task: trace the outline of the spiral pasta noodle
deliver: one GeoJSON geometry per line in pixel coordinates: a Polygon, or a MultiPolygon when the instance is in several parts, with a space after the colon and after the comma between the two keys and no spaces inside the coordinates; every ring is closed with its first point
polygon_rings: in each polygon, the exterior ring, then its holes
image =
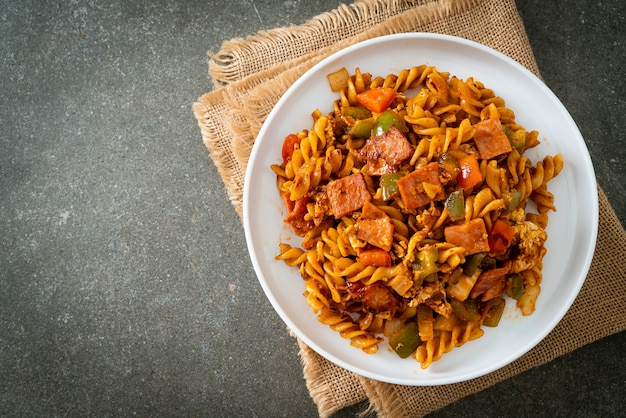
{"type": "Polygon", "coordinates": [[[506,298],[513,298],[523,315],[532,315],[541,290],[548,213],[557,209],[548,183],[565,168],[562,155],[548,155],[535,164],[523,153],[539,144],[538,131],[528,131],[515,120],[515,114],[495,92],[473,77],[462,80],[432,66],[421,65],[383,76],[373,76],[356,68],[341,87],[333,86],[338,95],[329,114],[313,109],[311,126],[286,136],[282,148],[282,163],[272,165],[286,210],[285,221],[302,240],[298,245],[280,243],[277,259],[298,270],[304,282],[304,297],[319,321],[368,354],[375,354],[384,340],[402,357],[412,356],[424,369],[455,348],[481,337],[486,326],[498,326],[506,298]]]}
{"type": "Polygon", "coordinates": [[[318,321],[329,326],[332,330],[337,332],[344,338],[351,340],[351,345],[361,349],[368,354],[372,354],[378,352],[378,344],[382,339],[363,329],[351,319],[348,315],[332,309],[323,309],[318,316],[318,321]]]}
{"type": "Polygon", "coordinates": [[[467,342],[478,338],[485,333],[479,326],[477,322],[470,321],[463,324],[454,325],[451,330],[445,331],[441,331],[438,336],[420,345],[417,349],[416,354],[416,358],[423,368],[429,367],[432,362],[438,360],[446,353],[450,351],[455,347],[459,347],[467,342]]]}

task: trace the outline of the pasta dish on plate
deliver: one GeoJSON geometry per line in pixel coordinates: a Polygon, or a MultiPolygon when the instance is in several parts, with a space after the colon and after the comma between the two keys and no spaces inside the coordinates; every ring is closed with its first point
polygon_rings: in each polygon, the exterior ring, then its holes
{"type": "Polygon", "coordinates": [[[318,319],[366,353],[375,354],[384,340],[401,358],[414,357],[424,369],[451,350],[484,335],[484,327],[498,327],[507,300],[512,300],[523,315],[531,315],[540,294],[548,212],[557,210],[547,183],[560,173],[564,163],[561,154],[549,155],[534,164],[524,153],[540,144],[538,132],[516,124],[514,113],[496,93],[472,77],[463,80],[432,66],[420,65],[386,76],[374,76],[356,69],[352,75],[344,68],[327,75],[331,88],[338,95],[329,114],[312,109],[312,125],[284,137],[281,151],[282,163],[270,166],[276,175],[276,186],[285,204],[285,221],[301,239],[299,246],[281,242],[277,259],[298,269],[303,280],[303,295],[318,319]]]}

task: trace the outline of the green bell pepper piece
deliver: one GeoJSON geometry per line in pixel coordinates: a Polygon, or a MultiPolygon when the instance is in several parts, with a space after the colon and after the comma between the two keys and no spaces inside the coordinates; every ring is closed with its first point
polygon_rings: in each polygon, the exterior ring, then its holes
{"type": "Polygon", "coordinates": [[[363,107],[353,106],[348,106],[341,109],[342,116],[350,117],[356,120],[366,119],[372,117],[371,111],[363,107]]]}
{"type": "Polygon", "coordinates": [[[380,177],[380,186],[382,189],[382,199],[386,201],[399,192],[397,181],[403,177],[404,177],[404,173],[396,172],[397,173],[385,174],[380,177]]]}
{"type": "Polygon", "coordinates": [[[483,321],[483,325],[491,327],[495,327],[498,325],[503,313],[505,306],[505,300],[502,298],[495,298],[487,301],[484,308],[486,312],[485,313],[485,317],[483,321]]]}
{"type": "Polygon", "coordinates": [[[522,131],[514,132],[510,129],[504,125],[502,125],[502,129],[509,140],[511,147],[514,148],[521,154],[524,152],[525,142],[524,132],[522,131]]]}
{"type": "Polygon", "coordinates": [[[456,190],[451,193],[448,197],[445,202],[445,206],[452,221],[456,221],[462,219],[465,215],[464,196],[462,190],[456,190]]]}
{"type": "Polygon", "coordinates": [[[467,256],[465,262],[462,267],[463,267],[463,273],[470,277],[473,276],[476,270],[481,263],[486,254],[487,253],[481,252],[467,256]]]}
{"type": "Polygon", "coordinates": [[[433,274],[437,273],[439,269],[436,263],[438,259],[439,254],[437,248],[433,246],[428,246],[418,252],[414,263],[413,264],[413,268],[419,271],[418,279],[424,279],[433,274]]]}
{"type": "Polygon", "coordinates": [[[524,284],[523,279],[519,274],[513,274],[507,278],[507,287],[506,294],[513,299],[518,300],[521,296],[523,292],[524,288],[524,284]]]}
{"type": "Polygon", "coordinates": [[[489,270],[495,268],[497,263],[496,259],[490,256],[486,255],[481,261],[479,264],[479,268],[482,270],[489,270]]]}
{"type": "Polygon", "coordinates": [[[442,153],[438,159],[438,166],[441,177],[449,182],[455,182],[460,172],[460,167],[458,161],[454,156],[449,153],[442,153]]]}
{"type": "Polygon", "coordinates": [[[456,316],[463,321],[475,321],[479,320],[481,316],[478,309],[478,305],[475,299],[467,299],[464,301],[459,301],[453,298],[450,298],[450,304],[456,316]]]}
{"type": "Polygon", "coordinates": [[[408,129],[405,124],[404,121],[400,115],[394,111],[390,110],[386,110],[377,117],[372,129],[372,136],[378,136],[382,135],[388,131],[392,126],[396,126],[397,129],[404,133],[408,133],[408,129]]]}
{"type": "Polygon", "coordinates": [[[407,358],[415,351],[421,342],[419,335],[418,327],[416,322],[411,322],[390,337],[389,343],[393,350],[402,358],[407,358]]]}
{"type": "Polygon", "coordinates": [[[521,202],[522,192],[520,191],[513,191],[512,193],[508,193],[508,194],[505,198],[507,212],[511,212],[517,209],[521,202]]]}
{"type": "Polygon", "coordinates": [[[356,120],[353,126],[349,127],[347,133],[352,136],[356,138],[365,139],[370,137],[374,123],[374,117],[369,117],[371,118],[356,120]]]}

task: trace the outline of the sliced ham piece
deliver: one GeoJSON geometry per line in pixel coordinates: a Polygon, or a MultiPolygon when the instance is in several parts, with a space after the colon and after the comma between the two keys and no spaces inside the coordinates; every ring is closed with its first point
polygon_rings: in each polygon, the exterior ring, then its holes
{"type": "Polygon", "coordinates": [[[448,226],[444,229],[444,234],[446,241],[454,245],[466,248],[465,256],[480,252],[489,252],[490,248],[488,242],[488,236],[483,218],[477,218],[461,224],[448,226]]]}
{"type": "Polygon", "coordinates": [[[505,275],[509,273],[511,265],[510,260],[501,267],[488,270],[481,273],[478,278],[470,293],[470,298],[474,299],[483,293],[482,302],[500,296],[504,293],[506,283],[505,279],[505,275]]]}
{"type": "Polygon", "coordinates": [[[390,251],[393,242],[394,226],[390,217],[382,210],[367,200],[363,206],[361,218],[357,222],[357,238],[386,251],[390,251]]]}
{"type": "Polygon", "coordinates": [[[359,295],[365,309],[371,312],[376,313],[394,309],[398,307],[399,302],[393,291],[387,286],[378,282],[364,287],[359,290],[359,295]]]}
{"type": "Polygon", "coordinates": [[[496,119],[487,119],[472,126],[475,128],[474,141],[479,152],[481,159],[490,159],[505,153],[511,152],[512,150],[509,139],[504,132],[500,121],[496,119]]]}
{"type": "Polygon", "coordinates": [[[404,161],[412,156],[414,151],[413,148],[402,132],[395,126],[391,126],[387,132],[381,135],[369,138],[364,146],[360,149],[359,156],[361,160],[368,163],[367,175],[378,175],[389,174],[397,171],[397,166],[404,161]]]}
{"type": "Polygon", "coordinates": [[[398,180],[397,183],[403,203],[409,209],[417,209],[433,201],[445,199],[445,194],[439,178],[439,170],[437,162],[432,162],[415,170],[398,180]]]}
{"type": "Polygon", "coordinates": [[[290,224],[295,234],[300,236],[304,235],[314,227],[314,223],[311,221],[304,218],[307,213],[307,205],[310,199],[306,196],[294,202],[289,199],[289,191],[282,196],[287,209],[288,213],[283,222],[290,224]]]}
{"type": "Polygon", "coordinates": [[[370,201],[372,197],[368,189],[362,174],[356,173],[345,177],[329,182],[326,191],[329,200],[331,212],[336,218],[340,218],[356,210],[361,209],[365,201],[370,201]]]}

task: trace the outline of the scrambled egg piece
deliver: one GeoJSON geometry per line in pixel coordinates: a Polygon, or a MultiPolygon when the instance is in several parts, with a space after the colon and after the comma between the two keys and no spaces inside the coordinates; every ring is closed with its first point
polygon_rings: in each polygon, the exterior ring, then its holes
{"type": "Polygon", "coordinates": [[[546,251],[544,244],[547,238],[546,232],[534,223],[529,221],[522,221],[517,223],[513,226],[515,231],[515,239],[519,253],[512,259],[511,273],[517,273],[531,268],[542,259],[546,251]]]}

